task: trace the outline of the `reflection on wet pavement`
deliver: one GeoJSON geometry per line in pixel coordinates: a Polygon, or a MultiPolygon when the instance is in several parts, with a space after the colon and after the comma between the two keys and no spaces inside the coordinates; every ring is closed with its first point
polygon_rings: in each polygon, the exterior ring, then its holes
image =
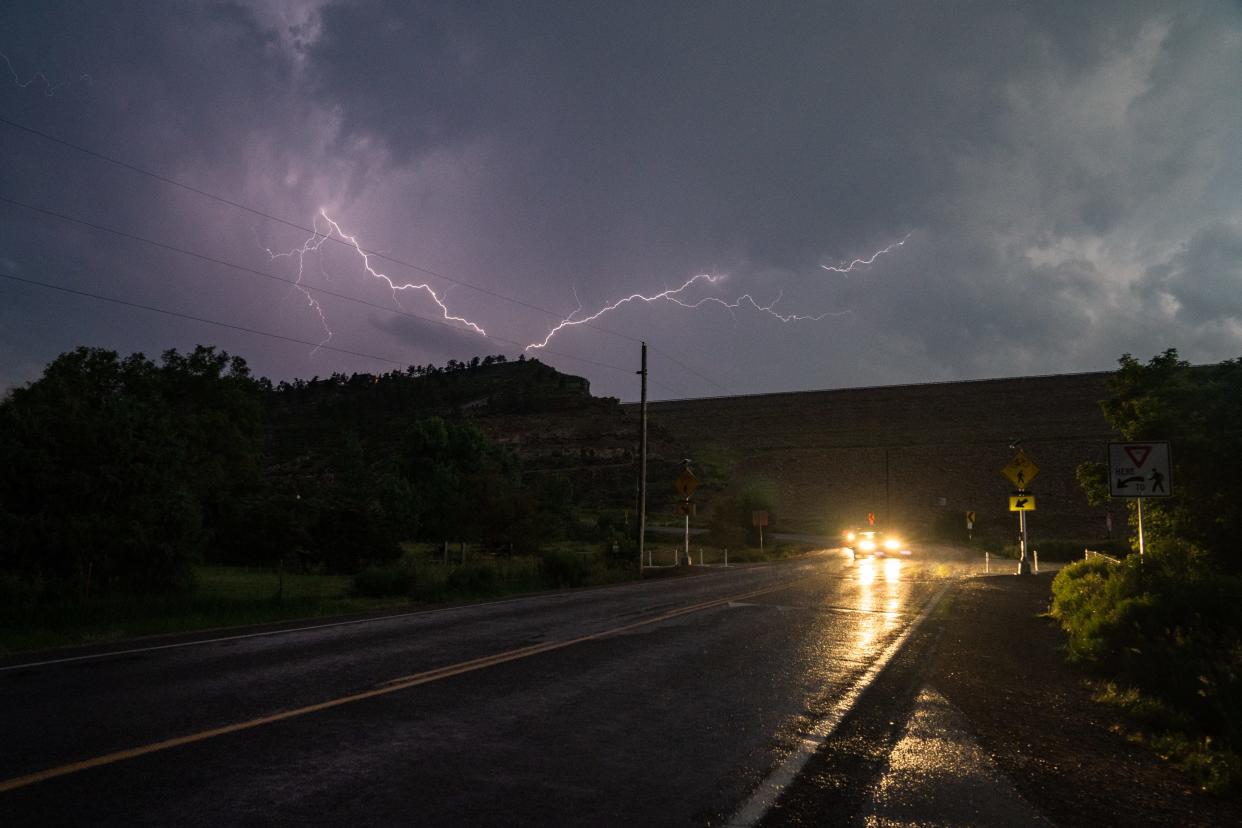
{"type": "Polygon", "coordinates": [[[1051,824],[1025,800],[970,736],[962,714],[937,691],[927,687],[920,693],[912,716],[901,739],[893,749],[884,772],[862,814],[862,823],[870,828],[894,828],[898,826],[963,825],[1047,826],[1051,824]]]}

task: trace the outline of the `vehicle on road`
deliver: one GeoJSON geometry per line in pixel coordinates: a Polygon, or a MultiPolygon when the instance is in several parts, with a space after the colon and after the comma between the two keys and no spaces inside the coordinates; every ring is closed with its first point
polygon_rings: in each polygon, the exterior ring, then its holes
{"type": "Polygon", "coordinates": [[[880,530],[874,527],[868,527],[864,529],[849,529],[844,534],[844,548],[850,555],[852,559],[860,557],[884,557],[890,555],[910,556],[913,552],[906,541],[897,533],[880,530]]]}

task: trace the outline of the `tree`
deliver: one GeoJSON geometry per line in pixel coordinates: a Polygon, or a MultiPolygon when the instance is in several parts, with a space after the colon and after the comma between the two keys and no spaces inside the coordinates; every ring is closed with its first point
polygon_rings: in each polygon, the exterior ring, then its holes
{"type": "Polygon", "coordinates": [[[122,359],[114,351],[81,347],[50,362],[40,379],[0,402],[0,566],[47,596],[83,597],[117,588],[153,591],[187,587],[191,581],[190,565],[235,516],[236,493],[259,484],[259,447],[263,428],[260,401],[266,387],[251,378],[243,360],[201,345],[187,356],[168,350],[159,366],[137,353],[122,359]]]}
{"type": "Polygon", "coordinates": [[[414,422],[401,448],[400,473],[409,484],[420,504],[420,535],[429,540],[482,540],[494,543],[508,542],[521,516],[515,506],[519,488],[516,460],[510,453],[490,440],[478,426],[470,422],[458,423],[432,417],[414,422]]]}
{"type": "MultiPolygon", "coordinates": [[[[1242,556],[1237,548],[1236,529],[1242,522],[1242,505],[1225,483],[1234,478],[1242,463],[1242,360],[1230,360],[1210,366],[1193,366],[1179,358],[1176,350],[1169,349],[1143,364],[1127,353],[1120,360],[1120,369],[1110,383],[1110,397],[1100,404],[1107,420],[1127,441],[1169,440],[1172,447],[1174,497],[1167,500],[1150,499],[1144,502],[1144,529],[1154,537],[1164,536],[1188,540],[1234,570],[1242,568],[1242,556]]],[[[1100,499],[1106,495],[1100,464],[1085,464],[1079,467],[1079,479],[1090,498],[1100,499]]]]}
{"type": "Polygon", "coordinates": [[[746,532],[747,543],[753,546],[759,546],[760,529],[753,526],[753,513],[757,511],[768,511],[768,526],[765,530],[766,534],[775,531],[777,496],[775,483],[768,479],[755,479],[746,483],[735,501],[735,524],[746,532]]]}
{"type": "Polygon", "coordinates": [[[187,449],[172,412],[160,390],[157,367],[139,353],[122,360],[115,352],[81,347],[54,360],[37,382],[14,392],[0,407],[0,569],[12,571],[48,597],[83,597],[121,585],[142,590],[156,590],[189,583],[188,563],[198,552],[202,517],[185,470],[187,449]]]}
{"type": "Polygon", "coordinates": [[[257,495],[264,484],[261,463],[266,430],[263,402],[265,390],[252,376],[244,359],[201,344],[184,356],[174,349],[164,352],[157,374],[160,390],[174,419],[185,450],[183,471],[202,512],[205,554],[210,559],[226,553],[220,546],[242,516],[242,505],[257,495]]]}

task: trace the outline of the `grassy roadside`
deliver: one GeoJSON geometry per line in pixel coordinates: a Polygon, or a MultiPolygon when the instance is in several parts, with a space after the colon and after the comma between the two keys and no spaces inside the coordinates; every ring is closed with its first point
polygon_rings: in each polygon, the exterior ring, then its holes
{"type": "Polygon", "coordinates": [[[239,567],[201,567],[195,570],[196,587],[192,593],[160,596],[128,596],[84,602],[61,602],[40,606],[0,625],[0,655],[68,646],[103,643],[145,636],[356,613],[408,605],[408,599],[362,597],[353,594],[351,576],[277,573],[273,570],[239,567]]]}
{"type": "MultiPolygon", "coordinates": [[[[568,542],[550,544],[537,556],[492,556],[467,548],[463,561],[460,547],[450,546],[447,563],[440,548],[424,544],[406,544],[404,557],[389,565],[368,568],[353,576],[292,573],[253,567],[197,566],[194,587],[189,593],[153,596],[117,596],[107,600],[52,603],[0,616],[0,656],[29,651],[112,642],[138,637],[410,608],[441,603],[491,599],[553,589],[604,585],[638,579],[637,567],[624,560],[610,559],[593,547],[568,542]]],[[[784,544],[761,553],[756,549],[730,550],[729,564],[782,559],[802,550],[784,544]]],[[[673,564],[682,549],[681,544],[660,540],[647,543],[654,564],[673,564]]],[[[724,549],[692,543],[691,552],[695,564],[723,564],[724,549]]]]}

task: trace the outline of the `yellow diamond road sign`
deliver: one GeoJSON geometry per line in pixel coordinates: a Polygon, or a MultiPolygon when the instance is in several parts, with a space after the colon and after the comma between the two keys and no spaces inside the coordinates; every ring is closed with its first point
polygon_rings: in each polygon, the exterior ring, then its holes
{"type": "Polygon", "coordinates": [[[1037,466],[1027,457],[1023,451],[1019,450],[1009,464],[1002,469],[1002,474],[1017,488],[1021,490],[1026,489],[1037,475],[1039,470],[1037,466]]]}
{"type": "Polygon", "coordinates": [[[699,485],[699,482],[695,475],[688,468],[683,470],[674,483],[676,491],[684,498],[690,498],[699,485]]]}
{"type": "Polygon", "coordinates": [[[1034,495],[1023,494],[1019,495],[1009,495],[1009,510],[1017,512],[1032,511],[1036,511],[1036,501],[1034,495]]]}

